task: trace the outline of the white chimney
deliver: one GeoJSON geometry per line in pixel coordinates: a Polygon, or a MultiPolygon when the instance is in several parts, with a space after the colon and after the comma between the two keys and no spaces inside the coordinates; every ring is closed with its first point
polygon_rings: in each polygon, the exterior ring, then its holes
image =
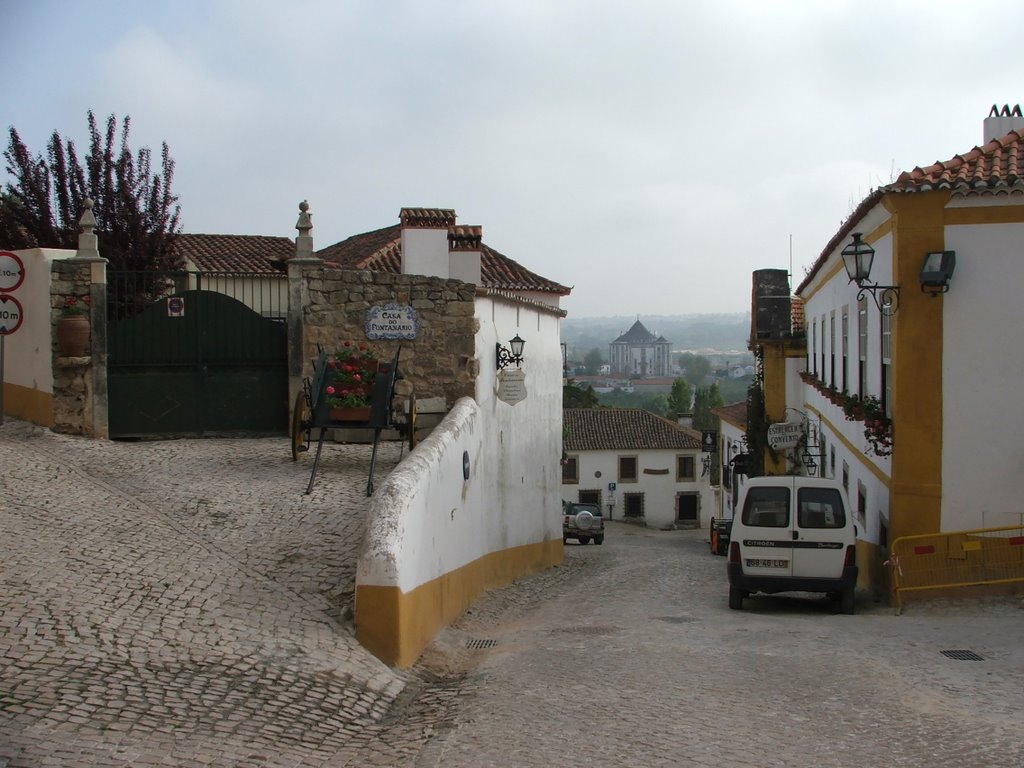
{"type": "Polygon", "coordinates": [[[448,278],[450,270],[448,232],[455,224],[456,218],[455,211],[449,209],[403,208],[400,213],[401,231],[402,273],[448,278]]]}
{"type": "Polygon", "coordinates": [[[1024,131],[1024,116],[1022,116],[1021,108],[1018,104],[1012,108],[1005,104],[1000,110],[997,105],[993,105],[988,116],[984,121],[984,144],[999,138],[1013,131],[1024,131]]]}
{"type": "Polygon", "coordinates": [[[449,273],[451,278],[478,285],[481,283],[482,226],[452,226],[448,232],[449,250],[449,273]]]}

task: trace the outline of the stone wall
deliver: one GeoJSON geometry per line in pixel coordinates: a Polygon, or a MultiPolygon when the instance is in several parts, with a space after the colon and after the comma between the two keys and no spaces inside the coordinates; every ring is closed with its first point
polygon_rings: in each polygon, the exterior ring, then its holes
{"type": "Polygon", "coordinates": [[[50,295],[51,307],[51,352],[53,364],[53,431],[105,438],[107,434],[106,351],[106,303],[105,261],[101,259],[76,258],[52,262],[50,295]],[[83,354],[69,354],[58,345],[57,327],[69,303],[88,306],[89,340],[83,354]]]}
{"type": "Polygon", "coordinates": [[[417,399],[443,398],[448,409],[461,397],[474,395],[478,366],[475,357],[476,322],[474,318],[475,286],[462,281],[415,275],[401,275],[363,270],[348,270],[324,266],[322,262],[311,261],[292,265],[289,276],[292,281],[291,297],[300,301],[289,310],[290,339],[302,352],[301,360],[292,357],[293,379],[312,375],[312,363],[321,347],[330,354],[336,352],[346,340],[368,343],[381,359],[391,359],[400,345],[400,372],[413,383],[417,399]],[[367,340],[365,325],[368,309],[388,303],[411,306],[418,313],[419,332],[415,340],[367,340]]]}

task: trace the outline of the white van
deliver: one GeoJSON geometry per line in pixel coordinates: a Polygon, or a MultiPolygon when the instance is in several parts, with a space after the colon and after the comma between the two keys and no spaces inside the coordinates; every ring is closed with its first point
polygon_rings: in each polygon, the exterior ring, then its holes
{"type": "Polygon", "coordinates": [[[755,592],[772,593],[788,591],[822,592],[839,601],[840,613],[854,614],[858,568],[856,564],[856,528],[844,502],[844,491],[836,481],[796,476],[750,477],[740,500],[739,513],[732,522],[727,566],[729,582],[729,608],[742,609],[744,598],[755,592]]]}

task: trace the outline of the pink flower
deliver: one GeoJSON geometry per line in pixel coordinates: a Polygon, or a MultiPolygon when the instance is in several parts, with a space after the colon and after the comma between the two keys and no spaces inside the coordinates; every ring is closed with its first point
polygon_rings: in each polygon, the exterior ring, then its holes
{"type": "Polygon", "coordinates": [[[334,395],[336,391],[333,385],[328,385],[325,390],[326,394],[329,395],[334,395]]]}

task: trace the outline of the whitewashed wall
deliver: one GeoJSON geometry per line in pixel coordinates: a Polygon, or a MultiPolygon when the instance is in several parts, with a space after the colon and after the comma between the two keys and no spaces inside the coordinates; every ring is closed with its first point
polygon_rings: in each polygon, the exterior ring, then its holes
{"type": "Polygon", "coordinates": [[[1021,390],[1024,383],[1024,357],[1018,337],[1024,327],[1024,303],[1021,299],[1021,288],[1024,284],[1024,224],[988,224],[946,227],[945,248],[956,251],[957,266],[943,300],[943,489],[941,526],[943,531],[1024,524],[1024,505],[1021,500],[1020,486],[1024,459],[1024,411],[1021,407],[1021,390]]]}
{"type": "Polygon", "coordinates": [[[710,518],[718,514],[714,492],[709,482],[710,475],[701,478],[703,453],[699,450],[622,450],[573,452],[578,458],[578,483],[562,483],[562,499],[569,501],[578,501],[580,491],[596,490],[601,492],[602,507],[606,515],[610,512],[609,505],[613,502],[613,519],[622,519],[624,515],[624,493],[644,493],[644,520],[649,527],[663,528],[672,527],[676,522],[677,503],[676,496],[680,493],[695,493],[699,495],[697,526],[702,527],[710,524],[710,518]],[[638,456],[638,482],[619,482],[618,477],[618,456],[638,456]],[[696,477],[694,482],[681,482],[676,479],[677,456],[688,455],[694,457],[696,477]],[[667,469],[669,473],[660,475],[644,474],[645,469],[667,469]],[[616,483],[616,491],[608,491],[608,483],[616,483]]]}
{"type": "Polygon", "coordinates": [[[476,317],[480,325],[475,348],[480,365],[476,399],[462,398],[436,429],[379,486],[371,502],[367,534],[356,572],[358,585],[396,586],[406,593],[489,554],[561,537],[560,475],[561,435],[561,353],[558,315],[501,299],[481,298],[476,301],[476,317]],[[522,369],[526,372],[527,398],[512,406],[496,399],[495,342],[506,344],[517,332],[526,342],[522,369]],[[468,457],[468,479],[463,478],[463,456],[468,457]]]}
{"type": "Polygon", "coordinates": [[[9,294],[19,301],[23,309],[23,323],[16,332],[5,337],[4,346],[4,380],[8,383],[46,394],[52,394],[53,386],[51,340],[50,271],[52,261],[73,258],[77,252],[73,250],[44,249],[14,250],[24,264],[26,277],[21,286],[9,294]]]}

